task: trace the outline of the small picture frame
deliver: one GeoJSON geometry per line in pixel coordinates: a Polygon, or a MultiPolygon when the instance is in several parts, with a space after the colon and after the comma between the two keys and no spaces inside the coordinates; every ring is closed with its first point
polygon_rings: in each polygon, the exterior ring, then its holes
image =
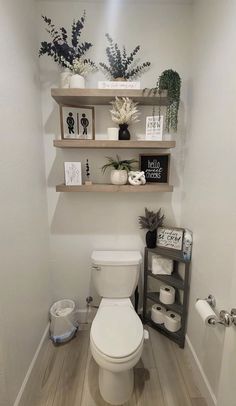
{"type": "Polygon", "coordinates": [[[82,177],[81,162],[64,162],[65,180],[65,185],[69,186],[82,185],[82,177]]]}
{"type": "Polygon", "coordinates": [[[145,140],[152,141],[161,141],[163,136],[163,115],[153,115],[151,116],[147,116],[146,119],[146,131],[145,140]]]}
{"type": "Polygon", "coordinates": [[[60,119],[61,137],[62,139],[93,140],[95,139],[95,110],[93,106],[80,106],[60,105],[60,119]]]}
{"type": "Polygon", "coordinates": [[[168,184],[169,182],[169,174],[170,158],[170,154],[161,153],[159,154],[140,154],[140,171],[144,171],[147,184],[148,183],[163,183],[168,184]]]}
{"type": "Polygon", "coordinates": [[[178,251],[182,251],[183,247],[183,243],[184,233],[185,229],[181,228],[173,228],[159,227],[157,230],[157,247],[172,249],[178,251]]]}

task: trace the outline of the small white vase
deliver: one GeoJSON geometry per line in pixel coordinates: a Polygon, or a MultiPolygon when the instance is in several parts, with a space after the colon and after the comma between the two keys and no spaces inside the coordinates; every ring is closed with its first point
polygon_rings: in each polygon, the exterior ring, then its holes
{"type": "Polygon", "coordinates": [[[63,88],[69,88],[70,84],[71,72],[69,69],[66,69],[60,73],[60,87],[63,88]]]}
{"type": "Polygon", "coordinates": [[[112,170],[111,173],[111,183],[115,185],[123,185],[127,183],[128,175],[126,170],[112,170]]]}
{"type": "Polygon", "coordinates": [[[83,76],[76,74],[75,74],[71,76],[70,81],[70,88],[85,88],[85,80],[83,76]]]}

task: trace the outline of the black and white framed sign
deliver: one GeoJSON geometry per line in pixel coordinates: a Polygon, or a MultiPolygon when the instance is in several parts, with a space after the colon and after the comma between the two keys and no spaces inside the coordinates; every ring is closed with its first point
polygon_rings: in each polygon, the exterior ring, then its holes
{"type": "Polygon", "coordinates": [[[66,105],[60,105],[60,117],[61,135],[62,139],[84,139],[86,140],[91,139],[95,139],[95,112],[93,106],[78,106],[78,107],[66,105]]]}
{"type": "Polygon", "coordinates": [[[153,183],[151,182],[162,183],[168,183],[169,181],[169,170],[170,154],[151,154],[153,155],[147,154],[141,154],[140,157],[140,171],[144,171],[147,184],[148,183],[153,183]]]}
{"type": "Polygon", "coordinates": [[[159,227],[157,230],[157,246],[159,247],[173,249],[180,251],[182,250],[183,244],[184,229],[180,228],[171,228],[159,227]]]}

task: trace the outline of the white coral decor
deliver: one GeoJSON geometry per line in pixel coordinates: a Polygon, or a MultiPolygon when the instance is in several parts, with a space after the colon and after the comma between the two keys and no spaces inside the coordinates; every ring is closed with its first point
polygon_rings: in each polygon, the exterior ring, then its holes
{"type": "Polygon", "coordinates": [[[132,122],[139,122],[138,118],[140,114],[140,113],[137,108],[138,103],[134,102],[133,101],[133,100],[127,97],[123,97],[123,98],[116,97],[114,102],[113,100],[111,103],[113,108],[110,110],[113,122],[120,125],[121,124],[129,124],[132,122]]]}

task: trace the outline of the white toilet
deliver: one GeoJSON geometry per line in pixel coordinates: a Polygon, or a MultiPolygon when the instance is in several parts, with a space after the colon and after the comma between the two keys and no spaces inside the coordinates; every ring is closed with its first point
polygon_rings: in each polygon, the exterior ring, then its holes
{"type": "Polygon", "coordinates": [[[90,338],[90,346],[92,354],[99,367],[99,386],[102,397],[107,402],[114,405],[119,405],[124,403],[129,399],[132,394],[134,383],[133,368],[140,358],[142,353],[144,337],[144,333],[143,326],[140,319],[134,309],[130,299],[138,283],[141,262],[142,258],[139,251],[94,251],[92,254],[92,276],[95,287],[98,293],[102,298],[100,305],[91,327],[90,338]]]}

